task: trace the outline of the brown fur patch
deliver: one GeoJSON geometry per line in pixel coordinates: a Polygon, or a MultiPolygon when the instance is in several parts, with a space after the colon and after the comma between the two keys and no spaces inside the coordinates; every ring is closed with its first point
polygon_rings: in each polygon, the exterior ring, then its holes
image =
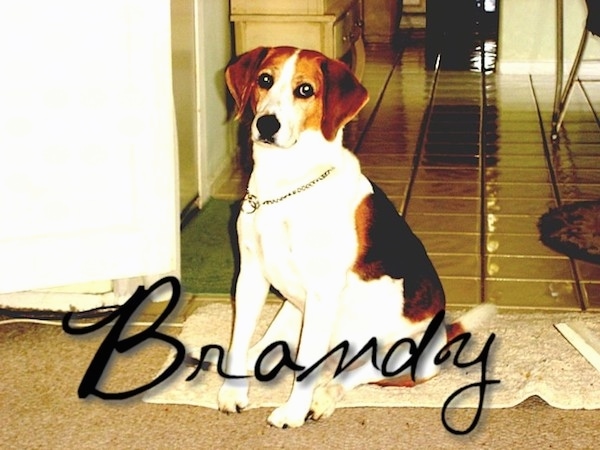
{"type": "Polygon", "coordinates": [[[371,237],[370,231],[373,223],[374,205],[372,195],[368,195],[361,202],[355,212],[355,222],[358,244],[357,258],[352,269],[362,280],[368,281],[382,277],[385,273],[382,261],[378,260],[369,260],[368,255],[373,243],[371,237]]]}
{"type": "Polygon", "coordinates": [[[298,72],[304,74],[315,74],[316,79],[320,80],[317,99],[318,101],[317,110],[311,112],[306,128],[320,129],[326,139],[330,141],[335,138],[339,129],[355,117],[368,101],[369,97],[367,91],[356,78],[346,64],[338,60],[330,59],[317,52],[307,50],[303,50],[299,53],[298,72]],[[318,118],[320,123],[315,123],[318,118]]]}
{"type": "Polygon", "coordinates": [[[445,307],[445,299],[439,283],[427,277],[423,276],[418,280],[418,284],[412,292],[408,292],[405,288],[405,297],[403,313],[405,317],[413,322],[419,322],[431,318],[445,307]]]}
{"type": "Polygon", "coordinates": [[[436,374],[432,377],[413,380],[409,374],[405,374],[397,377],[387,378],[371,383],[382,387],[405,387],[410,388],[426,382],[436,376],[436,374]]]}
{"type": "Polygon", "coordinates": [[[318,61],[323,57],[313,52],[301,51],[296,67],[296,73],[294,77],[292,90],[304,83],[307,83],[313,86],[315,95],[308,99],[296,99],[295,102],[302,111],[305,119],[302,129],[320,130],[323,113],[323,87],[324,79],[318,61]]]}
{"type": "Polygon", "coordinates": [[[377,385],[383,387],[413,387],[420,383],[417,381],[412,380],[410,375],[406,374],[407,375],[402,375],[397,377],[391,378],[386,378],[369,384],[377,385]]]}
{"type": "Polygon", "coordinates": [[[257,79],[260,74],[267,73],[273,76],[276,81],[278,78],[281,68],[286,61],[295,53],[297,49],[290,47],[277,47],[275,48],[270,48],[258,68],[254,74],[253,79],[251,105],[252,111],[256,113],[256,107],[263,96],[265,96],[268,91],[259,89],[257,85],[257,79]]]}
{"type": "Polygon", "coordinates": [[[363,281],[374,280],[386,275],[394,279],[402,279],[404,284],[404,298],[403,315],[409,320],[417,322],[431,318],[445,307],[445,297],[441,283],[421,241],[416,237],[404,219],[398,213],[395,207],[380,189],[373,185],[374,193],[365,197],[355,211],[355,223],[358,245],[357,256],[352,269],[363,281]]]}
{"type": "Polygon", "coordinates": [[[456,337],[462,334],[466,331],[460,322],[456,322],[451,324],[446,325],[447,340],[450,341],[456,337]]]}
{"type": "Polygon", "coordinates": [[[249,102],[254,93],[258,67],[268,52],[268,48],[259,47],[235,58],[227,67],[225,73],[225,77],[228,89],[236,105],[236,119],[247,118],[252,113],[249,109],[249,102]]]}

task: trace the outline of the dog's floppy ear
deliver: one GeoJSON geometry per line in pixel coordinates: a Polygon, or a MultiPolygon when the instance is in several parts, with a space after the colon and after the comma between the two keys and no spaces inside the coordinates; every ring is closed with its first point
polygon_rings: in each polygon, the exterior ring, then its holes
{"type": "Polygon", "coordinates": [[[240,118],[244,112],[248,104],[256,79],[259,66],[267,54],[269,49],[265,47],[259,47],[242,54],[233,60],[228,66],[225,71],[225,76],[227,85],[236,105],[236,118],[240,118]]]}
{"type": "Polygon", "coordinates": [[[334,139],[340,128],[354,118],[367,102],[369,98],[366,90],[356,78],[347,65],[340,61],[329,59],[325,59],[321,64],[321,68],[324,78],[325,91],[323,97],[323,114],[321,126],[324,137],[330,141],[334,139]]]}

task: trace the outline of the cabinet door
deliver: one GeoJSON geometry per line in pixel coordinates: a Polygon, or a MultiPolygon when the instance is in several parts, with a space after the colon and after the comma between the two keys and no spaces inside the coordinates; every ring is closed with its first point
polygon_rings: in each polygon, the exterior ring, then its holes
{"type": "Polygon", "coordinates": [[[169,3],[138,0],[55,0],[28,2],[3,2],[0,6],[0,54],[3,60],[0,75],[0,294],[74,283],[171,273],[178,267],[178,220],[175,131],[171,82],[170,21],[169,3]]]}

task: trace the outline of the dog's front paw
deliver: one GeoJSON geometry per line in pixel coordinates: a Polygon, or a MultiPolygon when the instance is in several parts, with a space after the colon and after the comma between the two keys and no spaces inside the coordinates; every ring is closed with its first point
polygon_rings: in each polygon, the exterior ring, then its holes
{"type": "Polygon", "coordinates": [[[220,411],[228,413],[240,412],[247,407],[249,403],[248,396],[248,384],[246,380],[234,380],[233,382],[229,381],[226,381],[221,388],[218,395],[218,406],[220,411]]]}
{"type": "Polygon", "coordinates": [[[312,402],[310,416],[314,420],[318,420],[322,418],[327,418],[331,416],[335,410],[337,402],[344,396],[344,388],[340,385],[333,382],[328,383],[328,384],[318,387],[315,391],[312,402]]]}
{"type": "Polygon", "coordinates": [[[287,403],[275,409],[270,415],[268,419],[269,424],[278,428],[296,428],[301,426],[306,422],[307,412],[300,408],[296,408],[288,403],[287,403]]]}

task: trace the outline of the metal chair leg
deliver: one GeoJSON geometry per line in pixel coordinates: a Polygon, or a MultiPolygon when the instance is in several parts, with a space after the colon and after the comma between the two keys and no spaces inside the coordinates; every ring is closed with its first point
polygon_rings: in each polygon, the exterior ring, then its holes
{"type": "Polygon", "coordinates": [[[555,89],[553,109],[552,122],[551,139],[554,140],[558,138],[558,129],[556,125],[558,120],[558,116],[560,107],[560,99],[562,96],[564,64],[563,66],[564,56],[564,50],[563,46],[564,42],[564,25],[563,27],[564,9],[563,0],[556,0],[555,6],[556,8],[556,58],[555,89]]]}
{"type": "Polygon", "coordinates": [[[566,85],[561,90],[562,92],[557,106],[555,102],[555,110],[553,116],[552,140],[558,140],[559,135],[559,131],[562,125],[566,111],[567,104],[568,104],[583,57],[584,52],[586,47],[589,35],[589,31],[584,29],[582,36],[566,85]]]}

